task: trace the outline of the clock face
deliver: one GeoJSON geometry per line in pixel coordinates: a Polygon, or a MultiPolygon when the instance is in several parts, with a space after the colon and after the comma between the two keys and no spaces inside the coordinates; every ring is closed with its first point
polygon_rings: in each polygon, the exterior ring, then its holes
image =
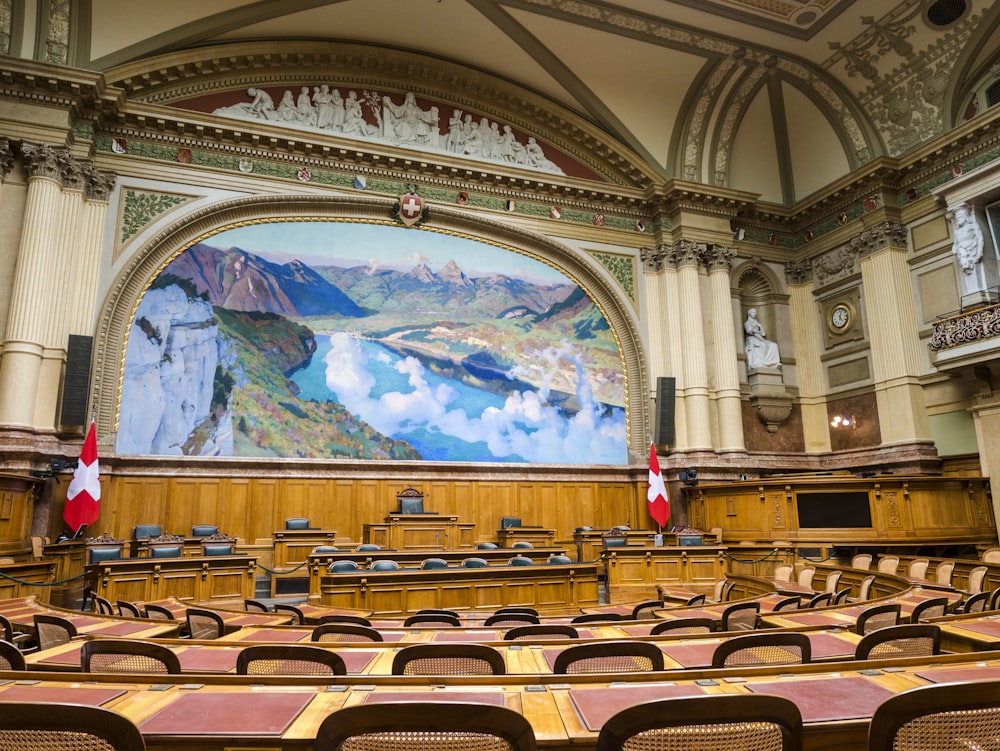
{"type": "Polygon", "coordinates": [[[837,329],[844,329],[850,321],[850,311],[845,305],[839,305],[833,309],[830,315],[830,321],[833,327],[837,329]]]}

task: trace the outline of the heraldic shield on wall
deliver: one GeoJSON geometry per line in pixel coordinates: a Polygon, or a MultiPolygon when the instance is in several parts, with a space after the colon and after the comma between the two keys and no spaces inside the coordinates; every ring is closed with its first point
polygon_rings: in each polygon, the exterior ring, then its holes
{"type": "Polygon", "coordinates": [[[124,455],[247,456],[261,457],[626,465],[625,377],[619,350],[604,315],[579,286],[555,268],[520,253],[469,238],[397,225],[290,220],[254,223],[225,229],[180,252],[152,282],[140,301],[128,334],[116,451],[124,455]]]}

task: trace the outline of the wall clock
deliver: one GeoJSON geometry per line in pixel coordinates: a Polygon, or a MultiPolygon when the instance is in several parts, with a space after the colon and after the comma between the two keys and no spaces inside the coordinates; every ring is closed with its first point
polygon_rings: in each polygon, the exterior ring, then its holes
{"type": "Polygon", "coordinates": [[[851,325],[853,316],[850,308],[844,304],[838,304],[832,308],[829,314],[829,323],[832,329],[838,333],[846,330],[851,325]]]}

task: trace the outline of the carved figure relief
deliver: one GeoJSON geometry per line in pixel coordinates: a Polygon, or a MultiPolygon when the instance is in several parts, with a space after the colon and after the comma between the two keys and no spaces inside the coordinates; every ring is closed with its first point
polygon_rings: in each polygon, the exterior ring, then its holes
{"type": "Polygon", "coordinates": [[[745,348],[747,359],[747,366],[750,370],[763,367],[780,367],[781,364],[777,344],[767,339],[765,329],[758,319],[756,308],[750,308],[744,326],[746,335],[745,348]]]}

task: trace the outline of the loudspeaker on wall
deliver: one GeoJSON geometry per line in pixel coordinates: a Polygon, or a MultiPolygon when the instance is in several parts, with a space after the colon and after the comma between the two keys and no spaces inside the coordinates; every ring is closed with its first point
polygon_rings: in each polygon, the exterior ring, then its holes
{"type": "Polygon", "coordinates": [[[654,441],[655,445],[672,445],[675,440],[675,397],[676,379],[672,377],[658,377],[656,384],[655,417],[654,441]]]}
{"type": "Polygon", "coordinates": [[[87,424],[87,410],[88,406],[93,340],[91,336],[69,335],[62,395],[60,422],[61,426],[82,426],[87,424]]]}

